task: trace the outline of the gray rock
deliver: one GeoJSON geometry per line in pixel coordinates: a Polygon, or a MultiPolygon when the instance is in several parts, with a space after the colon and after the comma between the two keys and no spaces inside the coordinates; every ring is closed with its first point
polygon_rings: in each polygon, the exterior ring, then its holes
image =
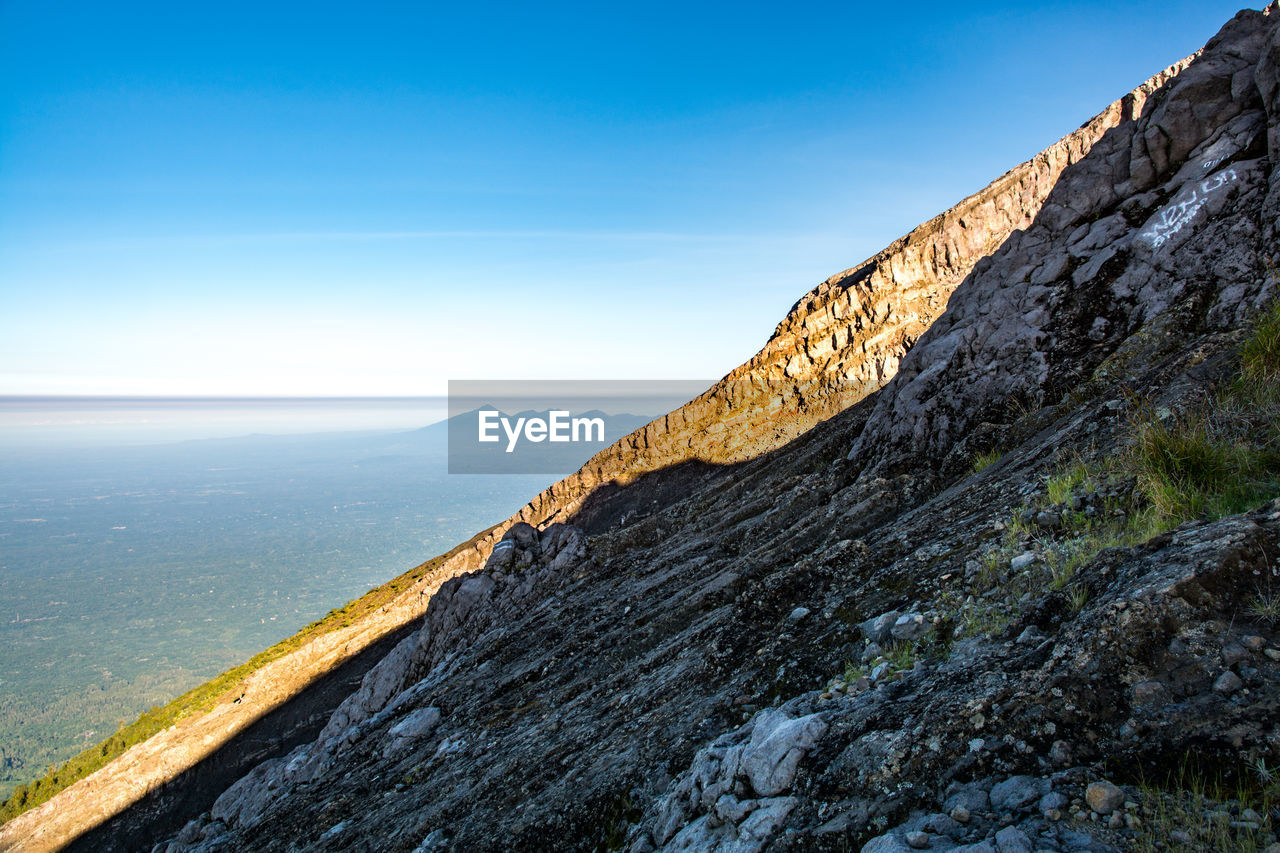
{"type": "Polygon", "coordinates": [[[1029,806],[1047,792],[1048,785],[1046,781],[1028,776],[1014,776],[992,787],[989,796],[990,806],[997,811],[1010,811],[1029,806]]]}
{"type": "Polygon", "coordinates": [[[1035,625],[1030,625],[1019,634],[1016,640],[1019,645],[1036,645],[1046,639],[1044,632],[1035,625]]]}
{"type": "Polygon", "coordinates": [[[736,828],[729,824],[714,824],[709,815],[702,815],[684,827],[660,849],[669,853],[703,853],[703,851],[718,851],[732,848],[737,840],[736,828]]]}
{"type": "Polygon", "coordinates": [[[1229,670],[1224,672],[1214,681],[1213,686],[1214,691],[1223,695],[1230,695],[1240,690],[1243,686],[1243,680],[1233,672],[1229,670]]]}
{"type": "Polygon", "coordinates": [[[892,637],[899,640],[908,641],[918,639],[925,631],[925,623],[923,613],[907,613],[899,616],[895,621],[890,631],[892,637]]]}
{"type": "Polygon", "coordinates": [[[953,848],[951,853],[998,853],[997,849],[991,841],[986,840],[982,840],[977,842],[958,846],[953,848]]]}
{"type": "Polygon", "coordinates": [[[1036,525],[1042,528],[1051,529],[1056,529],[1060,527],[1062,523],[1061,515],[1058,512],[1050,510],[1045,510],[1037,513],[1034,520],[1036,525]]]}
{"type": "Polygon", "coordinates": [[[1069,743],[1062,740],[1057,740],[1051,746],[1048,757],[1053,764],[1059,767],[1064,767],[1070,765],[1073,761],[1073,753],[1069,743]]]}
{"type": "Polygon", "coordinates": [[[891,832],[872,838],[862,846],[861,853],[913,853],[914,849],[900,835],[891,832]]]}
{"type": "Polygon", "coordinates": [[[1126,798],[1124,791],[1109,781],[1101,780],[1089,784],[1085,793],[1085,801],[1091,810],[1102,815],[1108,815],[1123,806],[1126,798]]]}
{"type": "Polygon", "coordinates": [[[1250,656],[1249,652],[1242,644],[1236,643],[1229,643],[1222,648],[1220,655],[1225,666],[1230,667],[1242,661],[1248,660],[1250,656]]]}
{"type": "Polygon", "coordinates": [[[1163,683],[1156,681],[1144,681],[1135,684],[1131,690],[1131,701],[1135,707],[1143,707],[1166,704],[1170,698],[1169,692],[1163,683]]]}
{"type": "Polygon", "coordinates": [[[1033,846],[1029,837],[1021,829],[1011,826],[999,830],[995,836],[995,845],[998,853],[1033,853],[1033,846]]]}
{"type": "Polygon", "coordinates": [[[955,837],[964,828],[960,822],[947,814],[939,813],[928,816],[921,824],[923,829],[934,834],[955,837]]]}
{"type": "Polygon", "coordinates": [[[802,758],[828,730],[828,724],[816,714],[794,719],[779,710],[767,709],[757,715],[750,742],[743,750],[740,766],[756,792],[763,797],[776,796],[790,787],[802,758]]]}
{"type": "Polygon", "coordinates": [[[738,849],[752,849],[749,845],[756,844],[762,845],[782,824],[799,802],[796,798],[787,797],[760,800],[750,814],[738,827],[738,838],[746,847],[738,849]]]}
{"type": "Polygon", "coordinates": [[[743,820],[751,810],[752,802],[744,803],[731,794],[724,794],[715,801],[714,814],[723,822],[736,824],[743,820]]]}
{"type": "Polygon", "coordinates": [[[1038,811],[1047,817],[1051,811],[1060,811],[1068,806],[1069,800],[1064,794],[1058,792],[1050,792],[1041,797],[1037,805],[1038,811]]]}
{"type": "Polygon", "coordinates": [[[1027,551],[1011,559],[1010,564],[1010,569],[1015,572],[1021,572],[1039,560],[1038,556],[1033,552],[1027,551]]]}
{"type": "Polygon", "coordinates": [[[900,614],[896,610],[886,612],[872,619],[862,622],[859,626],[860,631],[871,643],[882,644],[890,638],[892,629],[900,614]]]}
{"type": "Polygon", "coordinates": [[[441,720],[441,711],[434,706],[414,711],[394,726],[388,732],[388,737],[402,739],[415,739],[425,737],[432,733],[441,720]]]}
{"type": "Polygon", "coordinates": [[[988,811],[991,806],[988,792],[976,786],[967,786],[947,796],[942,807],[955,818],[954,809],[958,806],[963,806],[970,814],[979,814],[988,811]]]}

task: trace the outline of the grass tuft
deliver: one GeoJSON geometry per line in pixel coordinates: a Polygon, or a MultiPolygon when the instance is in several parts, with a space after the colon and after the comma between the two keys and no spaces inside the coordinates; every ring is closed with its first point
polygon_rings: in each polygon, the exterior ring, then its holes
{"type": "Polygon", "coordinates": [[[1280,789],[1273,770],[1261,759],[1250,768],[1257,784],[1250,784],[1245,778],[1233,787],[1222,783],[1208,784],[1203,776],[1183,770],[1159,787],[1147,784],[1140,785],[1141,820],[1136,830],[1132,849],[1141,853],[1211,851],[1218,853],[1262,853],[1270,847],[1276,806],[1280,803],[1280,789]]]}
{"type": "Polygon", "coordinates": [[[1250,603],[1250,614],[1260,621],[1272,627],[1280,623],[1280,594],[1259,590],[1252,599],[1250,603]]]}
{"type": "Polygon", "coordinates": [[[1067,468],[1057,474],[1050,476],[1046,484],[1047,498],[1049,503],[1053,505],[1064,505],[1069,501],[1073,493],[1078,489],[1089,484],[1093,477],[1093,471],[1083,458],[1077,456],[1067,468]]]}
{"type": "Polygon", "coordinates": [[[1274,379],[1280,372],[1280,299],[1267,308],[1257,322],[1252,333],[1242,346],[1240,353],[1242,378],[1247,381],[1253,380],[1274,379]]]}
{"type": "Polygon", "coordinates": [[[971,473],[976,474],[988,468],[999,460],[1004,454],[998,449],[992,449],[976,456],[972,464],[971,473]]]}

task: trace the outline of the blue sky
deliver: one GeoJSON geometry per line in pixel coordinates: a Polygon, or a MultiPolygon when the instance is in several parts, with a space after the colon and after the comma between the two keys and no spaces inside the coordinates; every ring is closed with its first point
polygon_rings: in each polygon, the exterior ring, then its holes
{"type": "Polygon", "coordinates": [[[0,394],[363,395],[441,394],[449,378],[716,378],[754,353],[794,301],[823,278],[854,264],[1065,134],[1151,74],[1201,46],[1240,6],[1221,2],[974,4],[665,3],[561,4],[72,4],[0,1],[0,394]]]}

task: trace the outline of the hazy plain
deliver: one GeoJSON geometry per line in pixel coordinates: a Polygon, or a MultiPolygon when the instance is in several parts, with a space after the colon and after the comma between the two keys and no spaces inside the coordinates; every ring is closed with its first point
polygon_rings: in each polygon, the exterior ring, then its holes
{"type": "Polygon", "coordinates": [[[121,723],[254,654],[351,599],[509,515],[556,476],[552,475],[448,476],[442,426],[415,429],[445,416],[441,400],[359,401],[50,401],[9,399],[0,403],[0,795],[112,732],[121,723]]]}

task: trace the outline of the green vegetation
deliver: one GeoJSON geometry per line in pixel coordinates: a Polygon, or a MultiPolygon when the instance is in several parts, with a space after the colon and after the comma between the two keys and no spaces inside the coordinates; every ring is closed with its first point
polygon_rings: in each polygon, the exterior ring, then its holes
{"type": "Polygon", "coordinates": [[[1253,598],[1250,603],[1250,615],[1274,628],[1280,621],[1280,593],[1260,590],[1253,598]]]}
{"type": "Polygon", "coordinates": [[[913,667],[917,659],[917,650],[915,644],[907,641],[895,641],[884,651],[884,657],[895,670],[908,670],[913,667]]]}
{"type": "Polygon", "coordinates": [[[468,542],[405,573],[311,623],[294,635],[268,648],[241,664],[202,684],[164,705],[156,705],[100,743],[89,748],[27,785],[19,785],[7,800],[0,804],[0,822],[4,822],[47,801],[60,791],[99,769],[131,747],[187,717],[208,711],[221,701],[229,700],[242,691],[247,678],[261,668],[325,634],[351,625],[366,615],[389,603],[445,560],[472,543],[468,542]]]}
{"type": "Polygon", "coordinates": [[[1068,596],[1068,602],[1073,613],[1079,613],[1083,608],[1088,599],[1089,589],[1085,584],[1078,583],[1071,586],[1068,596]]]}
{"type": "Polygon", "coordinates": [[[1046,493],[1049,503],[1053,505],[1065,505],[1079,488],[1091,494],[1097,491],[1097,484],[1094,480],[1090,466],[1083,458],[1077,455],[1065,469],[1050,477],[1046,483],[1046,493]]]}
{"type": "Polygon", "coordinates": [[[963,604],[957,614],[961,630],[959,635],[963,637],[986,636],[995,636],[1001,634],[1008,626],[1011,621],[1011,615],[994,602],[978,600],[963,604]]]}
{"type": "Polygon", "coordinates": [[[1134,419],[1134,443],[1122,462],[1137,478],[1138,486],[1161,522],[1171,526],[1188,519],[1229,515],[1250,509],[1280,492],[1280,300],[1267,309],[1240,348],[1240,373],[1237,379],[1198,406],[1178,414],[1156,412],[1149,402],[1138,405],[1134,419]]]}
{"type": "Polygon", "coordinates": [[[972,473],[979,473],[992,465],[996,462],[1003,456],[1003,452],[998,449],[994,449],[978,454],[975,458],[972,465],[972,473]]]}
{"type": "MultiPolygon", "coordinates": [[[[1279,301],[1267,309],[1241,347],[1239,376],[1181,414],[1159,409],[1148,400],[1134,400],[1130,422],[1131,445],[1123,453],[1098,463],[1075,453],[1046,479],[1044,496],[1032,506],[1022,506],[1005,522],[1003,536],[980,556],[967,599],[951,595],[945,603],[959,626],[957,636],[995,635],[1003,632],[1018,614],[1023,597],[1047,588],[1063,593],[1071,613],[1079,612],[1088,601],[1089,588],[1076,580],[1076,572],[1108,547],[1132,547],[1189,520],[1218,517],[1247,511],[1280,494],[1280,305],[1279,301]],[[1039,559],[1019,572],[1010,573],[1010,560],[1030,549],[1039,559]],[[1042,510],[1057,514],[1057,521],[1041,528],[1031,520],[1042,510]]],[[[1251,607],[1255,617],[1274,624],[1280,621],[1280,592],[1259,590],[1251,607]]]]}
{"type": "Polygon", "coordinates": [[[67,744],[71,743],[75,752],[82,751],[117,729],[122,722],[134,719],[142,708],[164,703],[205,679],[190,670],[173,671],[158,666],[155,671],[127,678],[103,677],[96,682],[76,689],[61,681],[49,689],[0,697],[0,757],[6,775],[0,786],[0,802],[9,797],[19,785],[41,775],[50,767],[65,762],[68,756],[67,744]],[[77,716],[69,719],[66,711],[69,706],[77,709],[77,716]]]}
{"type": "Polygon", "coordinates": [[[1280,803],[1280,782],[1274,769],[1267,767],[1265,760],[1259,759],[1255,765],[1246,769],[1233,787],[1219,782],[1208,784],[1202,774],[1188,772],[1185,767],[1175,776],[1159,786],[1147,784],[1141,786],[1140,804],[1142,817],[1134,841],[1134,850],[1143,853],[1170,851],[1177,853],[1210,850],[1226,853],[1260,853],[1268,848],[1270,834],[1273,830],[1272,812],[1280,803]]]}
{"type": "Polygon", "coordinates": [[[629,795],[622,794],[609,801],[601,810],[597,820],[598,831],[594,849],[598,853],[623,849],[630,828],[641,820],[643,813],[639,806],[632,802],[629,795]]]}
{"type": "Polygon", "coordinates": [[[851,661],[847,661],[844,672],[842,677],[845,684],[852,684],[859,678],[867,675],[867,671],[865,667],[858,665],[851,661]]]}
{"type": "Polygon", "coordinates": [[[1174,520],[1226,515],[1248,509],[1274,490],[1274,471],[1277,459],[1264,448],[1231,436],[1243,423],[1215,421],[1211,410],[1194,410],[1162,419],[1144,406],[1139,412],[1134,443],[1126,460],[1137,477],[1139,487],[1160,519],[1174,520]]]}
{"type": "Polygon", "coordinates": [[[1280,371],[1280,302],[1277,302],[1259,318],[1250,336],[1243,344],[1240,351],[1242,376],[1246,379],[1274,378],[1280,371]]]}

